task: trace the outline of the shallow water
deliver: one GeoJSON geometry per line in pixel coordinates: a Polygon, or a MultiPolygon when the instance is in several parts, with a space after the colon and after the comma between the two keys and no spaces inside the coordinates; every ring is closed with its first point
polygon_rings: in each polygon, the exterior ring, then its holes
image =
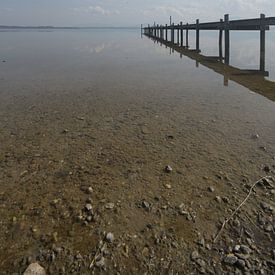
{"type": "MultiPolygon", "coordinates": [[[[203,66],[195,67],[195,61],[177,54],[145,37],[141,38],[139,30],[60,30],[48,32],[29,31],[1,32],[0,59],[7,61],[0,63],[0,172],[2,230],[0,235],[1,250],[8,253],[0,255],[1,264],[7,270],[13,262],[15,271],[19,269],[17,259],[44,246],[41,236],[58,232],[58,241],[86,253],[88,248],[84,237],[90,238],[91,243],[96,243],[96,234],[80,226],[74,218],[85,203],[86,195],[80,187],[92,186],[95,193],[93,200],[97,208],[101,209],[102,203],[110,201],[119,204],[118,216],[101,211],[100,228],[113,232],[122,238],[123,234],[136,234],[155,217],[142,213],[135,207],[136,203],[144,199],[152,201],[158,196],[175,206],[183,201],[197,210],[198,222],[194,225],[177,220],[168,214],[161,223],[165,228],[173,225],[178,236],[185,236],[185,242],[191,242],[197,229],[207,236],[213,235],[218,218],[223,217],[225,209],[215,205],[211,196],[202,196],[209,185],[213,185],[218,194],[237,195],[245,196],[247,188],[243,185],[263,177],[263,165],[274,165],[275,147],[275,102],[230,80],[227,87],[223,85],[224,77],[203,66]],[[168,176],[162,170],[169,163],[175,172],[168,176]],[[60,204],[52,206],[52,201],[60,198],[60,204]],[[171,183],[172,189],[164,188],[171,183]]],[[[257,64],[257,36],[250,34],[244,41],[239,34],[233,35],[231,59],[234,66],[254,68],[257,64]]],[[[267,65],[271,79],[275,78],[275,59],[271,54],[272,32],[267,43],[267,65]]],[[[203,53],[212,54],[216,38],[206,33],[201,42],[203,53]]],[[[256,205],[252,200],[246,209],[256,205]]]]}

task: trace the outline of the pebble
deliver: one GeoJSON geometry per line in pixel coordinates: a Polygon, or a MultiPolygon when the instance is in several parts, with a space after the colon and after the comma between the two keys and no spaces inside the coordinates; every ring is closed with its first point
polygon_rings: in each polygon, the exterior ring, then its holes
{"type": "Polygon", "coordinates": [[[165,188],[167,189],[171,189],[172,188],[171,184],[165,184],[165,188]]]}
{"type": "Polygon", "coordinates": [[[169,165],[165,166],[165,170],[164,168],[165,172],[170,173],[173,171],[172,167],[169,165]]]}
{"type": "Polygon", "coordinates": [[[95,266],[99,268],[104,268],[105,266],[105,259],[106,258],[102,257],[97,261],[96,260],[95,266]]]}
{"type": "Polygon", "coordinates": [[[238,260],[238,258],[233,254],[228,254],[224,259],[223,261],[225,261],[223,262],[229,265],[234,265],[238,260]]]}
{"type": "Polygon", "coordinates": [[[106,209],[113,209],[115,206],[115,204],[113,203],[107,203],[105,206],[106,209]]]}
{"type": "Polygon", "coordinates": [[[272,211],[273,210],[272,206],[271,206],[268,204],[264,202],[261,202],[260,204],[263,209],[263,210],[268,211],[272,211]]]}
{"type": "Polygon", "coordinates": [[[208,191],[210,192],[214,192],[215,191],[214,187],[210,186],[209,188],[208,186],[208,191]]]}
{"type": "Polygon", "coordinates": [[[114,234],[110,232],[108,234],[107,232],[106,239],[109,243],[112,243],[114,240],[114,234]]]}
{"type": "Polygon", "coordinates": [[[146,201],[143,201],[142,203],[142,207],[148,210],[150,208],[150,204],[146,201]]]}
{"type": "Polygon", "coordinates": [[[93,209],[91,203],[90,205],[89,203],[85,205],[85,209],[88,211],[91,211],[93,209]]]}
{"type": "Polygon", "coordinates": [[[23,274],[24,275],[46,275],[46,272],[44,268],[37,263],[34,263],[30,264],[23,274]]]}
{"type": "Polygon", "coordinates": [[[88,187],[87,189],[87,193],[90,194],[94,193],[93,192],[93,191],[92,187],[88,187]]]}
{"type": "Polygon", "coordinates": [[[244,269],[246,265],[246,262],[243,260],[242,259],[238,259],[236,263],[236,266],[241,269],[244,269]]]}
{"type": "Polygon", "coordinates": [[[216,196],[215,199],[219,204],[220,202],[221,204],[222,200],[220,196],[216,196]]]}
{"type": "Polygon", "coordinates": [[[199,257],[199,255],[198,251],[193,251],[191,255],[191,259],[194,260],[198,259],[199,257]]]}
{"type": "Polygon", "coordinates": [[[241,245],[240,247],[240,251],[245,254],[250,254],[252,251],[249,247],[245,245],[241,245]]]}
{"type": "Polygon", "coordinates": [[[254,139],[258,139],[259,138],[259,134],[253,134],[251,137],[254,139]]]}
{"type": "Polygon", "coordinates": [[[271,224],[269,224],[265,226],[264,229],[266,232],[272,232],[273,230],[273,228],[271,224]]]}
{"type": "Polygon", "coordinates": [[[222,198],[222,199],[225,203],[229,203],[229,198],[225,197],[222,198]]]}

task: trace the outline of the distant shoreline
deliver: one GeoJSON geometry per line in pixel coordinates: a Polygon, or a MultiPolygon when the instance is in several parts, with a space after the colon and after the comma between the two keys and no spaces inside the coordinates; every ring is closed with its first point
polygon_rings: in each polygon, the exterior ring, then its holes
{"type": "Polygon", "coordinates": [[[0,25],[0,30],[7,29],[33,29],[46,30],[51,29],[49,30],[62,29],[70,29],[68,30],[77,29],[75,30],[80,29],[137,29],[140,27],[64,27],[46,26],[10,26],[0,25]]]}

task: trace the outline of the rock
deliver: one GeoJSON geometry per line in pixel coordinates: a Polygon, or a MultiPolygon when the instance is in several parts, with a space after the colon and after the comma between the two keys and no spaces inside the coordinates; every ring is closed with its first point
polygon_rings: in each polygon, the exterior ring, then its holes
{"type": "Polygon", "coordinates": [[[205,245],[205,240],[203,238],[201,239],[197,242],[200,246],[204,247],[205,245]]]}
{"type": "Polygon", "coordinates": [[[263,209],[263,210],[267,211],[271,211],[272,212],[273,211],[273,207],[268,204],[264,202],[261,202],[260,204],[263,209]]]}
{"type": "Polygon", "coordinates": [[[85,209],[90,212],[90,210],[91,212],[93,208],[91,204],[89,203],[88,202],[85,206],[85,209]]]}
{"type": "Polygon", "coordinates": [[[105,259],[106,258],[102,257],[96,261],[95,266],[99,268],[104,268],[105,266],[105,259]]]}
{"type": "Polygon", "coordinates": [[[170,173],[173,171],[172,167],[170,165],[166,165],[168,166],[164,166],[166,167],[164,168],[165,172],[170,173]]]}
{"type": "Polygon", "coordinates": [[[272,232],[273,230],[273,228],[271,224],[269,224],[265,226],[264,229],[266,232],[272,232]]]}
{"type": "Polygon", "coordinates": [[[215,191],[214,187],[210,186],[209,188],[208,186],[208,191],[210,192],[214,192],[215,191]]]}
{"type": "Polygon", "coordinates": [[[267,176],[263,178],[257,182],[258,185],[263,187],[270,188],[270,189],[274,188],[274,184],[273,186],[274,181],[272,177],[271,176],[267,176]]]}
{"type": "Polygon", "coordinates": [[[191,255],[191,259],[194,260],[198,259],[200,257],[198,251],[193,251],[191,255]]]}
{"type": "Polygon", "coordinates": [[[266,164],[263,168],[263,172],[264,171],[267,173],[271,172],[271,168],[267,165],[266,164]]]}
{"type": "Polygon", "coordinates": [[[107,203],[105,206],[105,208],[110,210],[114,208],[115,206],[115,204],[113,203],[107,203]]]}
{"type": "Polygon", "coordinates": [[[171,184],[165,184],[165,188],[167,189],[171,189],[172,188],[171,184]]]}
{"type": "Polygon", "coordinates": [[[234,265],[238,260],[238,258],[233,254],[229,254],[224,258],[223,262],[229,265],[234,265]]]}
{"type": "Polygon", "coordinates": [[[259,134],[256,133],[256,134],[251,135],[251,138],[254,139],[259,139],[259,134]]]}
{"type": "Polygon", "coordinates": [[[90,194],[94,193],[93,192],[93,191],[92,187],[88,187],[87,189],[87,193],[90,194]]]}
{"type": "Polygon", "coordinates": [[[222,200],[220,196],[216,196],[215,199],[219,204],[220,202],[221,204],[222,200]]]}
{"type": "Polygon", "coordinates": [[[244,268],[245,270],[246,262],[244,260],[240,259],[238,259],[236,263],[236,265],[238,268],[243,270],[244,268]]]}
{"type": "Polygon", "coordinates": [[[229,198],[225,197],[222,198],[222,199],[225,203],[229,203],[229,198]]]}
{"type": "Polygon", "coordinates": [[[142,207],[146,209],[147,210],[151,209],[150,208],[150,204],[146,201],[142,201],[142,207]]]}
{"type": "Polygon", "coordinates": [[[34,263],[30,264],[23,274],[24,275],[46,275],[46,272],[44,268],[37,263],[34,263]]]}
{"type": "Polygon", "coordinates": [[[240,245],[236,245],[233,250],[235,252],[239,252],[241,247],[240,245]]]}
{"type": "Polygon", "coordinates": [[[245,254],[250,254],[252,251],[249,247],[245,245],[241,245],[240,247],[240,251],[245,254]]]}
{"type": "Polygon", "coordinates": [[[109,243],[112,243],[114,240],[114,234],[110,232],[108,234],[107,232],[106,239],[109,243]]]}

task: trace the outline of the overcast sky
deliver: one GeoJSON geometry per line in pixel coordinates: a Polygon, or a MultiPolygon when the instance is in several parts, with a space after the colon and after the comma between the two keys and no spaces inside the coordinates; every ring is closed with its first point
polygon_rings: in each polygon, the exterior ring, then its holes
{"type": "Polygon", "coordinates": [[[137,26],[142,23],[146,24],[155,22],[164,24],[169,22],[169,14],[173,17],[173,22],[186,21],[191,22],[198,18],[202,21],[219,20],[225,13],[229,13],[232,18],[246,18],[259,16],[260,13],[264,13],[268,16],[275,16],[275,0],[0,0],[0,25],[44,25],[67,26],[137,26]]]}

